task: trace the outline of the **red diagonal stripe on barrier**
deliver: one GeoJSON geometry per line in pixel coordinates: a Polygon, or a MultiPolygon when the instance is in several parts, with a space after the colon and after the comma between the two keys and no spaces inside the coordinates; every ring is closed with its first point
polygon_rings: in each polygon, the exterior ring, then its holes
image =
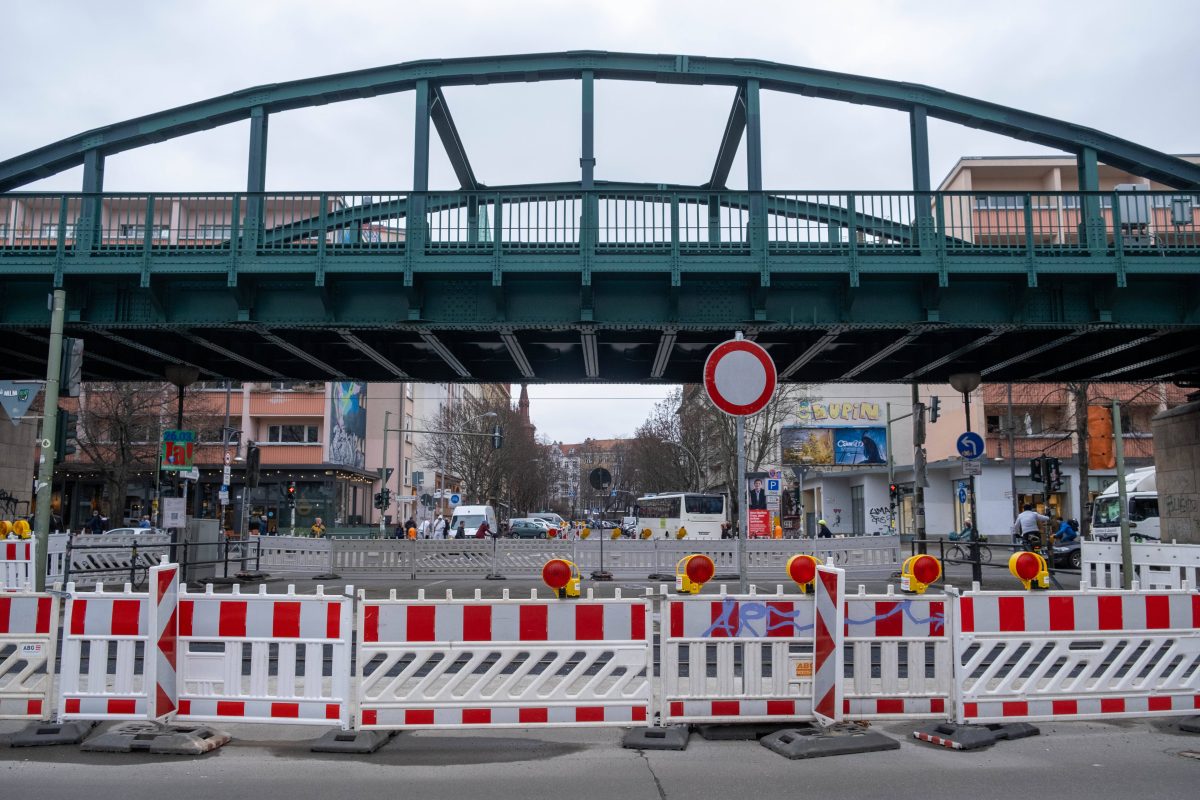
{"type": "Polygon", "coordinates": [[[1119,630],[1123,628],[1123,598],[1118,595],[1102,595],[1097,598],[1098,608],[1098,629],[1103,630],[1119,630]]]}
{"type": "Polygon", "coordinates": [[[161,716],[175,710],[176,706],[160,684],[156,686],[156,703],[155,716],[161,716]]]}
{"type": "Polygon", "coordinates": [[[135,636],[140,635],[140,620],[141,600],[113,600],[112,605],[111,634],[115,636],[135,636]]]}
{"type": "Polygon", "coordinates": [[[158,644],[158,648],[164,655],[167,661],[173,670],[176,670],[177,652],[177,610],[173,608],[171,615],[163,632],[159,638],[158,644]]]}
{"type": "Polygon", "coordinates": [[[301,602],[277,601],[272,604],[272,637],[277,638],[299,638],[300,632],[301,602]]]}
{"type": "Polygon", "coordinates": [[[829,719],[834,719],[836,716],[836,687],[831,687],[826,693],[814,706],[814,712],[815,712],[829,719]]]}
{"type": "Polygon", "coordinates": [[[246,634],[247,601],[231,601],[221,600],[219,606],[218,635],[223,638],[244,638],[246,634]]]}
{"type": "Polygon", "coordinates": [[[163,597],[170,587],[177,572],[176,568],[175,569],[163,570],[158,573],[158,577],[156,591],[156,602],[161,602],[163,597]]]}
{"type": "Polygon", "coordinates": [[[548,605],[520,605],[519,610],[519,641],[546,641],[548,637],[548,605]]]}

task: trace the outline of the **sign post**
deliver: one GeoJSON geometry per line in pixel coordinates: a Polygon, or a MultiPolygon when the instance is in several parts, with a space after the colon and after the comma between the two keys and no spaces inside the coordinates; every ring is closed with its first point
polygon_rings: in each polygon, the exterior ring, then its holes
{"type": "MultiPolygon", "coordinates": [[[[717,346],[706,359],[703,376],[706,391],[711,402],[723,413],[736,417],[737,476],[739,481],[745,481],[746,469],[744,417],[757,413],[764,408],[773,396],[777,381],[776,368],[770,356],[762,346],[744,339],[740,330],[733,340],[728,340],[717,346]]],[[[738,546],[739,590],[743,595],[748,592],[746,549],[749,522],[747,493],[743,491],[739,504],[738,546]]]]}
{"type": "MultiPolygon", "coordinates": [[[[607,492],[611,485],[612,479],[611,473],[605,467],[596,467],[589,472],[589,482],[593,489],[600,492],[607,492]]],[[[604,541],[603,514],[599,513],[597,522],[600,528],[599,533],[600,546],[599,561],[599,568],[591,574],[592,580],[608,581],[613,579],[612,574],[604,569],[604,541]]]]}

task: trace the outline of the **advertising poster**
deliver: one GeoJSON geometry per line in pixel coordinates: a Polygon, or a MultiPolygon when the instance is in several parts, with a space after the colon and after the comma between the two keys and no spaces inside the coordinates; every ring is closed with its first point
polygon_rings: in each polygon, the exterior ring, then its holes
{"type": "Polygon", "coordinates": [[[767,473],[747,473],[745,477],[745,500],[748,511],[748,529],[747,533],[750,538],[763,538],[770,537],[772,525],[772,516],[767,488],[768,478],[767,473]]]}
{"type": "Polygon", "coordinates": [[[816,427],[788,426],[781,430],[782,464],[790,466],[844,466],[861,464],[878,465],[886,464],[886,429],[882,427],[816,427]]]}
{"type": "Polygon", "coordinates": [[[336,382],[332,384],[330,455],[330,462],[352,467],[364,468],[365,462],[366,414],[365,384],[357,382],[336,382]]]}

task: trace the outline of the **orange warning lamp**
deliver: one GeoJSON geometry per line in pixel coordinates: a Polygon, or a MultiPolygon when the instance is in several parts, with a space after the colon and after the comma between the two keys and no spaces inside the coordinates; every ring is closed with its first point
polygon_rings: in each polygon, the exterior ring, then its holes
{"type": "Polygon", "coordinates": [[[553,590],[559,599],[580,597],[580,575],[577,565],[567,559],[549,559],[544,565],[542,571],[542,581],[553,590]]]}
{"type": "Polygon", "coordinates": [[[640,538],[644,540],[652,538],[652,529],[648,528],[641,529],[640,538]]]}
{"type": "Polygon", "coordinates": [[[808,593],[812,584],[816,577],[818,562],[817,558],[808,554],[797,554],[790,557],[787,563],[786,570],[789,578],[799,586],[801,593],[808,593]]]}
{"type": "Polygon", "coordinates": [[[680,540],[684,539],[688,534],[687,529],[682,526],[677,530],[676,538],[680,540]]]}
{"type": "Polygon", "coordinates": [[[900,587],[901,591],[919,594],[924,594],[929,585],[937,581],[942,575],[942,567],[939,559],[927,554],[920,554],[907,558],[902,566],[900,587]]]}
{"type": "Polygon", "coordinates": [[[1028,590],[1032,588],[1049,589],[1049,578],[1047,562],[1040,554],[1032,552],[1017,552],[1010,557],[1008,566],[1012,575],[1022,582],[1024,588],[1028,590]]]}
{"type": "Polygon", "coordinates": [[[591,532],[589,527],[583,527],[580,532],[579,537],[581,539],[587,539],[590,535],[591,532]]]}
{"type": "Polygon", "coordinates": [[[13,525],[12,532],[20,539],[27,539],[31,538],[31,528],[27,520],[21,519],[17,519],[13,525]]]}
{"type": "Polygon", "coordinates": [[[701,554],[691,554],[679,560],[676,567],[676,592],[686,594],[698,594],[705,583],[712,579],[715,574],[715,564],[709,556],[701,554]]]}
{"type": "Polygon", "coordinates": [[[612,530],[611,539],[616,540],[622,538],[623,532],[620,527],[617,527],[612,530]]]}

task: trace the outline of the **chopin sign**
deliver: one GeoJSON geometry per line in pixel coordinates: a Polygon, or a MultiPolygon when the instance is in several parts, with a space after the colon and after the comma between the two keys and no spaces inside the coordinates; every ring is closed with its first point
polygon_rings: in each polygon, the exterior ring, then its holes
{"type": "Polygon", "coordinates": [[[802,426],[813,425],[827,427],[843,425],[861,425],[880,422],[880,403],[861,401],[839,401],[831,402],[806,400],[800,403],[796,413],[797,419],[802,426]]]}

